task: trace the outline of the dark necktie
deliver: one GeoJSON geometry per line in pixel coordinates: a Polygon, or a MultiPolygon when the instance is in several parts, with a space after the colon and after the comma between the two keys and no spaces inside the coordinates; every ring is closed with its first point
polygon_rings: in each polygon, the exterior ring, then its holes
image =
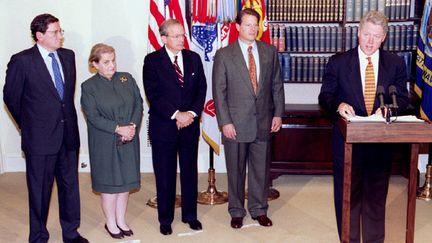
{"type": "Polygon", "coordinates": [[[257,92],[257,86],[258,88],[257,77],[256,66],[254,58],[252,52],[252,46],[249,46],[248,49],[248,56],[249,70],[249,74],[253,90],[256,95],[257,92]]]}
{"type": "Polygon", "coordinates": [[[176,54],[174,61],[173,66],[176,72],[179,82],[180,86],[183,87],[184,85],[184,77],[180,68],[178,64],[178,57],[176,54]]]}
{"type": "Polygon", "coordinates": [[[373,65],[371,59],[371,57],[368,57],[368,63],[366,67],[365,76],[365,87],[364,94],[365,104],[368,115],[371,115],[373,112],[373,107],[375,99],[375,93],[376,91],[374,74],[373,65]]]}
{"type": "Polygon", "coordinates": [[[55,86],[60,97],[63,101],[64,88],[64,85],[60,70],[59,65],[56,58],[55,57],[54,53],[49,53],[49,57],[53,58],[52,59],[52,67],[54,76],[55,86]]]}

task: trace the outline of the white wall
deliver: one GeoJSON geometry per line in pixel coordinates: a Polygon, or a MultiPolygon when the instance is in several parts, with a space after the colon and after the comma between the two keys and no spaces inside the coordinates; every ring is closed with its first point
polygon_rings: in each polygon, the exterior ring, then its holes
{"type": "MultiPolygon", "coordinates": [[[[31,20],[37,15],[43,13],[50,13],[59,18],[61,26],[65,31],[65,38],[64,47],[74,50],[76,55],[77,71],[77,83],[75,101],[78,112],[79,126],[81,139],[80,162],[88,164],[88,153],[86,125],[80,107],[79,100],[81,95],[80,84],[90,76],[87,67],[87,60],[91,47],[98,42],[104,42],[116,47],[117,55],[118,70],[131,72],[139,84],[144,97],[141,71],[144,57],[147,51],[147,27],[149,11],[149,0],[53,0],[0,0],[0,87],[4,87],[5,73],[7,64],[11,55],[29,47],[33,45],[29,28],[31,20]]],[[[0,172],[25,171],[25,165],[20,146],[20,135],[2,101],[0,107],[0,172]]],[[[308,103],[316,104],[319,91],[321,84],[290,84],[285,86],[286,103],[308,103]]],[[[143,172],[152,171],[151,156],[151,151],[148,144],[146,123],[148,107],[145,105],[145,116],[140,134],[141,142],[141,167],[143,172]]],[[[201,140],[199,152],[199,172],[206,172],[208,168],[208,145],[201,140]]],[[[215,167],[217,172],[225,172],[225,164],[223,150],[221,156],[215,156],[215,167]]],[[[0,97],[3,101],[3,93],[0,91],[0,97]]],[[[81,171],[88,171],[88,166],[81,171]]]]}
{"type": "MultiPolygon", "coordinates": [[[[33,45],[29,27],[32,20],[36,15],[43,13],[50,13],[59,18],[61,26],[65,31],[65,38],[64,47],[74,50],[76,55],[77,73],[77,82],[75,102],[78,112],[79,125],[81,141],[80,162],[88,164],[88,154],[86,124],[81,111],[79,101],[81,94],[80,84],[90,76],[87,66],[87,60],[91,47],[98,42],[104,42],[114,46],[117,52],[118,71],[129,71],[135,77],[144,97],[142,81],[142,64],[147,51],[147,27],[149,11],[149,0],[37,0],[19,0],[15,1],[5,0],[0,0],[0,87],[4,85],[6,67],[11,55],[29,47],[33,45]]],[[[20,145],[21,137],[3,102],[0,103],[0,172],[25,171],[25,164],[20,145]]],[[[151,156],[151,150],[148,145],[146,124],[148,107],[145,103],[145,115],[140,136],[141,142],[142,172],[152,171],[151,156]]],[[[208,147],[206,143],[200,142],[199,165],[200,171],[206,172],[208,168],[208,147]]],[[[215,166],[217,171],[225,171],[223,156],[215,156],[215,166]]],[[[88,166],[81,171],[88,171],[88,166]]],[[[0,97],[3,101],[3,95],[1,91],[0,97]]]]}

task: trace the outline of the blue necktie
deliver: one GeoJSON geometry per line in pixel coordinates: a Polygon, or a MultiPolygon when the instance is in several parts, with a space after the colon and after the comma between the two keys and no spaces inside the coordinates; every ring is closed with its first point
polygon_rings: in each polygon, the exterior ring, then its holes
{"type": "Polygon", "coordinates": [[[54,53],[49,53],[49,57],[53,58],[52,59],[52,66],[55,82],[55,86],[60,97],[63,100],[64,89],[64,85],[60,70],[59,65],[56,58],[55,57],[54,53]]]}

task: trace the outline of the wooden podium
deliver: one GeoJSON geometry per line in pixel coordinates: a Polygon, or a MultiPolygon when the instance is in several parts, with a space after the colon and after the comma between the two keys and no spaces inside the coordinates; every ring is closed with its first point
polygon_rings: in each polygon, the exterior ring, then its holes
{"type": "Polygon", "coordinates": [[[352,153],[352,145],[356,143],[411,143],[411,153],[410,170],[408,188],[408,195],[406,229],[406,243],[414,243],[414,230],[415,220],[416,198],[417,172],[419,147],[419,143],[432,143],[432,125],[428,123],[393,123],[389,124],[381,123],[365,123],[361,122],[355,123],[348,122],[341,118],[337,123],[345,139],[344,164],[343,208],[342,209],[342,243],[349,243],[350,235],[350,211],[351,177],[352,153]]]}

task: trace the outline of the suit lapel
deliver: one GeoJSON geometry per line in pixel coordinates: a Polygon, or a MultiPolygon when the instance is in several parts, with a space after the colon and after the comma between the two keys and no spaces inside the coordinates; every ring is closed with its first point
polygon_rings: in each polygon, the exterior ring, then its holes
{"type": "Polygon", "coordinates": [[[191,84],[192,78],[191,80],[192,70],[192,66],[193,64],[191,58],[189,54],[186,50],[182,50],[183,66],[184,87],[185,88],[189,87],[191,84]]]}
{"type": "Polygon", "coordinates": [[[173,83],[179,87],[180,87],[180,83],[179,83],[177,75],[175,70],[174,69],[173,64],[170,59],[165,46],[161,50],[160,55],[161,61],[161,65],[159,68],[163,69],[163,72],[168,72],[168,76],[171,78],[169,79],[176,82],[173,83]]]}
{"type": "Polygon", "coordinates": [[[56,89],[54,83],[46,65],[39,51],[37,46],[35,45],[33,48],[33,57],[35,68],[35,69],[40,76],[41,83],[46,86],[47,86],[48,90],[59,99],[61,99],[60,98],[56,89]]]}
{"type": "MultiPolygon", "coordinates": [[[[63,73],[64,77],[64,95],[65,97],[67,93],[66,91],[70,88],[72,83],[70,79],[69,72],[70,69],[68,67],[71,65],[69,61],[64,55],[64,54],[60,48],[57,52],[58,55],[60,60],[63,73]]],[[[57,90],[56,93],[58,94],[57,90]]],[[[58,96],[59,98],[61,97],[59,96],[58,96]]],[[[64,97],[63,97],[64,99],[66,98],[64,97]]]]}
{"type": "Polygon", "coordinates": [[[384,57],[384,56],[381,52],[381,50],[380,49],[379,62],[378,76],[377,83],[377,87],[380,85],[384,87],[387,87],[387,83],[386,78],[387,77],[389,76],[386,71],[386,70],[390,70],[389,69],[385,67],[386,63],[383,59],[384,57]]]}
{"type": "Polygon", "coordinates": [[[354,90],[350,93],[354,94],[355,99],[357,103],[357,106],[362,108],[363,111],[366,112],[366,107],[365,107],[363,91],[362,83],[361,79],[360,66],[358,53],[358,49],[356,48],[353,52],[350,61],[351,65],[349,65],[350,69],[350,73],[349,71],[348,75],[352,80],[352,84],[351,88],[354,90]]]}
{"type": "Polygon", "coordinates": [[[257,95],[260,93],[261,89],[261,88],[266,80],[265,78],[267,73],[268,68],[269,69],[267,65],[269,61],[268,62],[268,57],[267,53],[266,53],[263,45],[260,41],[256,41],[257,44],[260,64],[260,72],[258,80],[258,86],[257,95]]]}
{"type": "Polygon", "coordinates": [[[249,76],[249,71],[247,67],[247,65],[242,53],[240,46],[238,42],[240,40],[237,40],[233,45],[232,59],[238,71],[241,78],[248,88],[251,93],[255,96],[249,76]]]}

